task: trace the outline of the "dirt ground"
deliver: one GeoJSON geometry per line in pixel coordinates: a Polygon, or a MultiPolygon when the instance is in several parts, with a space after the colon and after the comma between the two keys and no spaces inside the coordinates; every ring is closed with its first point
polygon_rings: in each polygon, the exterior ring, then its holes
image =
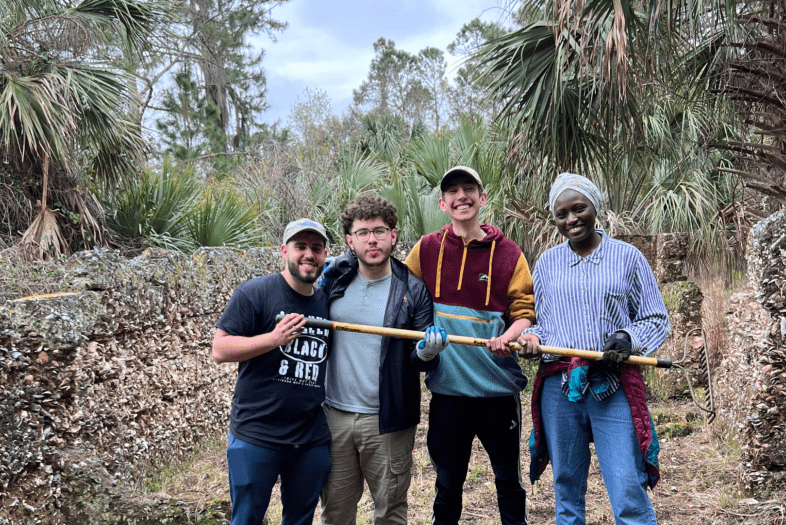
{"type": "MultiPolygon", "coordinates": [[[[786,524],[786,499],[783,494],[753,497],[739,493],[737,486],[738,447],[733,436],[719,419],[708,425],[700,412],[687,401],[683,403],[651,403],[650,408],[661,436],[661,480],[651,494],[659,525],[727,525],[736,524],[765,525],[786,524]]],[[[492,472],[484,451],[476,439],[464,495],[464,509],[460,524],[495,525],[499,523],[492,472]]],[[[418,429],[414,457],[413,478],[409,493],[409,522],[415,524],[429,524],[434,491],[434,474],[426,449],[426,426],[422,425],[418,429]]],[[[214,499],[229,502],[226,479],[221,477],[221,471],[226,469],[223,450],[219,448],[201,459],[202,466],[195,465],[190,471],[202,475],[189,480],[187,476],[181,492],[168,490],[172,498],[198,504],[208,493],[214,499]],[[208,476],[205,472],[212,471],[220,475],[208,476]]],[[[554,503],[550,466],[534,488],[527,479],[529,464],[528,454],[522,454],[522,470],[524,474],[531,525],[554,523],[554,503]]],[[[590,470],[587,498],[587,525],[611,524],[615,522],[594,455],[590,470]]],[[[367,491],[359,504],[357,524],[373,524],[373,504],[367,491]]],[[[280,523],[279,491],[275,488],[267,518],[270,525],[280,523]]],[[[526,405],[523,413],[527,433],[531,427],[529,411],[526,405]]],[[[429,393],[425,392],[423,398],[423,421],[427,421],[426,413],[429,393]]],[[[320,523],[318,508],[315,522],[320,523]]]]}

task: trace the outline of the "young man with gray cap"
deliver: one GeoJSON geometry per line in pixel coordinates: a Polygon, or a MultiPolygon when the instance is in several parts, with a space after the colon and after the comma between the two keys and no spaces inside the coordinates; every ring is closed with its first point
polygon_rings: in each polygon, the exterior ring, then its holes
{"type": "Polygon", "coordinates": [[[285,266],[282,272],[257,278],[243,284],[234,293],[217,324],[211,355],[216,363],[238,362],[238,376],[232,404],[227,454],[232,511],[232,525],[261,524],[268,506],[272,489],[279,475],[281,479],[282,522],[287,525],[311,524],[320,493],[332,468],[329,452],[330,435],[322,405],[325,398],[325,366],[329,345],[329,330],[306,327],[304,316],[328,319],[327,299],[323,291],[313,285],[321,273],[326,259],[327,234],[322,224],[308,219],[299,219],[286,225],[280,250],[285,266]],[[275,321],[278,314],[286,315],[280,322],[275,321]]]}
{"type": "Polygon", "coordinates": [[[437,525],[456,525],[462,513],[462,497],[473,441],[477,435],[488,454],[494,474],[502,525],[526,525],[526,496],[521,480],[520,457],[521,408],[519,395],[528,382],[507,346],[534,320],[534,296],[529,268],[520,248],[495,227],[480,222],[479,213],[487,198],[481,178],[474,169],[458,165],[447,171],[441,181],[440,209],[450,217],[451,223],[438,232],[424,236],[407,256],[406,263],[413,274],[423,279],[431,293],[435,309],[435,325],[444,328],[447,333],[489,339],[487,349],[451,343],[440,355],[440,362],[436,369],[426,375],[425,383],[432,393],[429,412],[428,449],[437,474],[433,521],[437,525]]]}

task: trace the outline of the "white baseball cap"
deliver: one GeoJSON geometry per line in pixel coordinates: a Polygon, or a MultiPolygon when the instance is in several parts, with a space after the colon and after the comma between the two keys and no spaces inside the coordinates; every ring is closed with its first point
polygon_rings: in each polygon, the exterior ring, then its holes
{"type": "Polygon", "coordinates": [[[282,244],[286,244],[294,235],[304,231],[312,231],[320,235],[324,240],[326,244],[328,241],[326,230],[323,225],[318,222],[305,218],[300,218],[287,224],[283,234],[282,244]]]}
{"type": "Polygon", "coordinates": [[[463,176],[469,176],[473,181],[477,183],[481,191],[483,190],[483,183],[480,177],[476,171],[470,167],[460,166],[455,166],[446,171],[441,180],[440,185],[441,191],[446,191],[452,181],[457,178],[463,176]]]}

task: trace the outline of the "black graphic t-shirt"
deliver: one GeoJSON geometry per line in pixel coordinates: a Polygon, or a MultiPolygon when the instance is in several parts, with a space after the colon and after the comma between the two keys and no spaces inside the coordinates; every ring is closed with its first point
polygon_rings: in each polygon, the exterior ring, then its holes
{"type": "MultiPolygon", "coordinates": [[[[287,347],[279,347],[259,356],[238,364],[238,378],[232,404],[230,430],[236,438],[261,446],[276,448],[294,445],[318,445],[329,442],[330,436],[322,406],[325,396],[325,368],[329,344],[329,330],[305,327],[304,332],[287,347]]],[[[249,337],[273,331],[277,314],[299,313],[309,317],[328,319],[327,297],[321,289],[316,287],[311,297],[301,296],[291,288],[282,275],[278,273],[255,279],[241,285],[234,293],[216,327],[230,334],[249,337]]]]}

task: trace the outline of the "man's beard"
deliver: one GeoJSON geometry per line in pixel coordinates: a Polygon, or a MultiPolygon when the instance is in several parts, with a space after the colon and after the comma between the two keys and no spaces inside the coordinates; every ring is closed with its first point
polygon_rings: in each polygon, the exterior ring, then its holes
{"type": "Polygon", "coordinates": [[[380,249],[383,255],[383,256],[379,261],[375,262],[369,262],[366,258],[359,255],[357,250],[354,252],[359,261],[362,261],[365,266],[369,268],[374,268],[384,266],[388,262],[390,258],[392,253],[393,247],[390,247],[387,251],[380,249]]]}
{"type": "Polygon", "coordinates": [[[299,272],[299,265],[297,262],[289,260],[287,263],[290,275],[298,281],[307,284],[313,284],[318,279],[321,274],[323,270],[324,266],[319,266],[313,276],[309,275],[304,275],[299,272]]]}

